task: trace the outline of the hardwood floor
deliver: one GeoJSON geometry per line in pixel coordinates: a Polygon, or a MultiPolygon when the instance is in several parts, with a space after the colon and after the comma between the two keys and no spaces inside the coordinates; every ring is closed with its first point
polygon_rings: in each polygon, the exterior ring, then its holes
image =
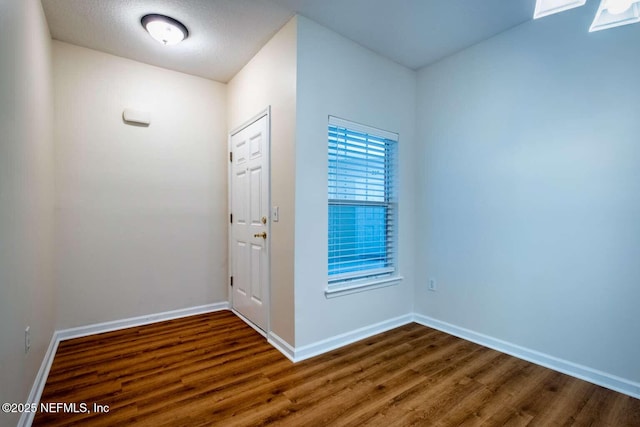
{"type": "Polygon", "coordinates": [[[55,403],[75,403],[79,411],[83,402],[91,412],[95,404],[108,405],[108,413],[37,413],[33,426],[65,426],[69,425],[116,426],[134,424],[144,426],[249,426],[264,425],[303,426],[458,426],[462,425],[515,426],[640,426],[640,400],[611,391],[416,324],[410,324],[294,365],[233,314],[223,311],[61,342],[40,401],[55,403]]]}

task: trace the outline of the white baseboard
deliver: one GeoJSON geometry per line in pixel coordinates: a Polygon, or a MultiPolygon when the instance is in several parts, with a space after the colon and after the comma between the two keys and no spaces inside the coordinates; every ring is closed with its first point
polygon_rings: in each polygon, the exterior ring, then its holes
{"type": "Polygon", "coordinates": [[[291,361],[295,363],[297,361],[295,358],[295,348],[293,347],[287,342],[276,334],[271,331],[268,335],[267,340],[269,343],[291,361]]]}
{"type": "Polygon", "coordinates": [[[549,355],[504,341],[479,333],[422,315],[414,313],[413,320],[418,323],[478,344],[545,367],[636,398],[640,399],[640,383],[635,382],[600,371],[549,355]]]}
{"type": "MultiPolygon", "coordinates": [[[[26,402],[31,403],[39,403],[43,391],[48,377],[49,372],[53,362],[58,345],[60,341],[57,335],[57,331],[54,331],[50,343],[40,366],[26,402]]],[[[35,412],[23,412],[17,425],[19,427],[30,427],[35,416],[35,412]]]]}
{"type": "Polygon", "coordinates": [[[302,361],[344,346],[369,337],[395,328],[413,322],[413,314],[407,314],[348,332],[343,334],[338,335],[307,345],[295,348],[293,359],[294,362],[302,361]]]}
{"type": "Polygon", "coordinates": [[[231,311],[245,323],[261,335],[266,338],[267,336],[266,332],[261,329],[247,318],[241,314],[236,310],[232,308],[231,307],[231,311]]]}
{"type": "MultiPolygon", "coordinates": [[[[27,400],[28,403],[39,403],[57,349],[60,342],[65,340],[106,332],[154,323],[184,317],[229,309],[229,302],[223,302],[159,313],[90,325],[62,330],[58,330],[54,331],[50,344],[44,357],[27,400]]],[[[36,414],[24,412],[20,418],[18,423],[18,427],[30,427],[36,414]]]]}
{"type": "Polygon", "coordinates": [[[175,310],[136,317],[71,328],[57,331],[61,341],[64,340],[123,329],[190,316],[229,309],[229,302],[217,303],[175,310]]]}
{"type": "MultiPolygon", "coordinates": [[[[268,342],[290,360],[295,363],[333,350],[355,342],[409,323],[415,322],[510,355],[601,386],[640,399],[640,383],[635,382],[533,350],[526,348],[419,314],[411,313],[332,337],[307,345],[296,348],[273,332],[266,334],[268,342]]],[[[39,403],[59,343],[65,340],[189,316],[230,309],[229,302],[223,302],[126,319],[55,331],[34,382],[27,401],[31,403],[39,403]]],[[[35,413],[23,413],[18,422],[18,427],[29,427],[33,421],[35,413]]],[[[264,336],[264,331],[255,329],[264,336]]],[[[233,310],[236,315],[241,316],[233,310]]]]}

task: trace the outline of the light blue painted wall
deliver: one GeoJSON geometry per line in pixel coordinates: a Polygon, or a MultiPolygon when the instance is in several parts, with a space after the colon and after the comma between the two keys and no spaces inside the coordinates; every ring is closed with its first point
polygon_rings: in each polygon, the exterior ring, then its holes
{"type": "Polygon", "coordinates": [[[416,239],[417,263],[416,312],[446,322],[630,380],[640,381],[640,150],[640,24],[592,34],[587,32],[598,2],[585,7],[522,25],[418,72],[417,120],[419,175],[417,226],[427,239],[416,239]],[[438,291],[426,291],[428,277],[437,279],[438,291]]]}
{"type": "Polygon", "coordinates": [[[300,347],[410,313],[412,308],[413,282],[413,240],[414,188],[412,155],[414,150],[416,76],[414,72],[374,53],[304,17],[298,17],[297,61],[297,80],[295,209],[295,346],[300,347]],[[399,133],[399,158],[401,187],[399,197],[399,271],[405,280],[399,285],[330,299],[324,298],[328,275],[327,138],[328,115],[335,116],[393,132],[399,133]]]}

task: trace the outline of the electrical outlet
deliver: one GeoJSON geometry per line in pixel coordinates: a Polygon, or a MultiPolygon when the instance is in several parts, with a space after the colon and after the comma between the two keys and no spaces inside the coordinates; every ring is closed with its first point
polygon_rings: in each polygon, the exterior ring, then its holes
{"type": "Polygon", "coordinates": [[[30,326],[27,326],[25,329],[25,343],[24,341],[25,349],[25,354],[27,354],[30,350],[31,345],[30,326]]]}
{"type": "Polygon", "coordinates": [[[435,292],[437,289],[436,279],[430,278],[428,282],[428,290],[431,291],[435,292]]]}

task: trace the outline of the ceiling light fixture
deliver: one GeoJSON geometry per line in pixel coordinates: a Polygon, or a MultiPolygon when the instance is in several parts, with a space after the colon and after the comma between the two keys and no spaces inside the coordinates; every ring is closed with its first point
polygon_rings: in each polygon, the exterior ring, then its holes
{"type": "Polygon", "coordinates": [[[602,1],[589,31],[591,32],[603,30],[616,27],[640,22],[640,0],[602,0],[602,1]]]}
{"type": "Polygon", "coordinates": [[[610,14],[620,14],[625,12],[633,6],[634,0],[608,0],[607,5],[607,9],[610,14]]]}
{"type": "Polygon", "coordinates": [[[141,17],[141,24],[152,37],[164,45],[174,45],[179,43],[188,37],[188,30],[182,23],[170,17],[157,14],[149,14],[141,17]]]}
{"type": "MultiPolygon", "coordinates": [[[[601,0],[601,2],[593,22],[589,30],[591,32],[603,30],[616,27],[640,22],[640,0],[601,0]]],[[[533,19],[537,19],[546,16],[584,5],[587,0],[536,0],[536,6],[533,19]]]]}
{"type": "Polygon", "coordinates": [[[534,14],[534,19],[536,19],[553,14],[578,7],[583,6],[586,2],[586,0],[537,0],[535,9],[534,14]]]}

